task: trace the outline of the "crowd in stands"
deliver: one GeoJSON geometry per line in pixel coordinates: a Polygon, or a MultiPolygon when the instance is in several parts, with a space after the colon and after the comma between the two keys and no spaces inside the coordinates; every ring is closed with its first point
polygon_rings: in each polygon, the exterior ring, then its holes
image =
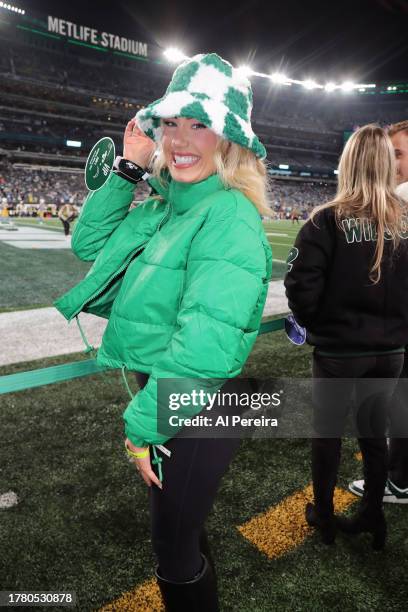
{"type": "MultiPolygon", "coordinates": [[[[18,204],[37,205],[41,204],[61,206],[68,203],[81,206],[88,192],[84,182],[83,172],[64,172],[52,170],[16,168],[9,164],[5,164],[0,169],[0,201],[2,208],[6,207],[12,209],[16,208],[18,204]]],[[[145,182],[136,188],[135,200],[140,201],[146,198],[150,190],[145,182]]]]}
{"type": "MultiPolygon", "coordinates": [[[[0,168],[0,201],[3,207],[15,208],[19,204],[29,204],[37,205],[41,204],[61,206],[67,203],[81,206],[88,192],[85,186],[83,172],[66,172],[21,168],[15,168],[10,163],[0,168]]],[[[301,212],[307,212],[314,206],[329,200],[334,194],[334,185],[329,185],[322,183],[308,183],[302,182],[296,183],[283,180],[271,180],[271,189],[270,206],[273,211],[286,213],[296,208],[301,212]]],[[[142,183],[136,188],[135,201],[141,201],[150,193],[147,183],[142,183]]]]}
{"type": "MultiPolygon", "coordinates": [[[[131,62],[106,54],[98,55],[73,53],[69,50],[32,49],[21,42],[4,40],[0,37],[0,164],[3,160],[82,167],[93,144],[103,136],[111,136],[119,153],[122,146],[122,132],[127,121],[146,103],[162,95],[169,76],[163,66],[157,66],[154,71],[144,62],[131,62]],[[66,139],[81,140],[82,148],[69,148],[65,146],[66,139]]],[[[294,174],[332,179],[343,144],[343,132],[361,124],[376,121],[383,124],[398,120],[406,114],[406,101],[386,99],[333,97],[330,105],[321,92],[300,92],[291,88],[272,91],[262,78],[253,82],[258,101],[253,119],[255,130],[267,147],[269,166],[276,170],[285,163],[294,174]]],[[[82,173],[64,173],[47,170],[18,170],[8,161],[0,173],[0,194],[2,201],[12,206],[18,203],[37,204],[41,200],[58,206],[68,203],[80,205],[86,193],[82,173]]],[[[296,208],[304,217],[313,206],[329,200],[334,196],[335,185],[279,180],[273,180],[271,209],[284,217],[296,208]]]]}
{"type": "Polygon", "coordinates": [[[327,202],[334,197],[336,189],[336,184],[328,184],[321,182],[297,182],[285,180],[271,180],[270,206],[273,212],[282,218],[290,217],[292,211],[297,210],[304,219],[315,206],[327,202]]]}
{"type": "Polygon", "coordinates": [[[15,206],[20,203],[29,204],[38,204],[43,201],[47,204],[55,204],[58,206],[66,203],[77,204],[82,203],[83,199],[86,194],[86,190],[82,173],[70,173],[41,170],[32,170],[24,168],[14,168],[11,164],[7,164],[6,166],[0,169],[0,195],[3,206],[6,200],[8,206],[15,206]]]}
{"type": "Polygon", "coordinates": [[[72,158],[73,157],[78,158],[78,161],[86,160],[86,154],[82,151],[75,148],[61,148],[61,146],[41,145],[29,143],[29,145],[23,144],[18,144],[15,142],[0,141],[0,148],[6,151],[10,150],[14,153],[19,152],[24,152],[34,154],[38,154],[39,159],[44,156],[52,156],[56,159],[72,158]]]}

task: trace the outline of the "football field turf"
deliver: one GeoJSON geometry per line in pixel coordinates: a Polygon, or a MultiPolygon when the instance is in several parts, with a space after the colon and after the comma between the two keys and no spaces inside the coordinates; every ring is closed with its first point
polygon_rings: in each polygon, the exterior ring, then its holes
{"type": "MultiPolygon", "coordinates": [[[[157,612],[162,609],[153,577],[155,563],[150,543],[147,488],[124,456],[122,414],[129,400],[117,371],[16,393],[0,395],[0,495],[12,491],[18,495],[18,505],[0,510],[0,590],[76,591],[80,612],[103,611],[157,612]]],[[[408,507],[388,505],[389,541],[386,551],[373,553],[368,536],[349,539],[339,535],[335,547],[325,547],[304,523],[304,505],[311,495],[310,454],[309,441],[304,439],[244,440],[223,481],[207,526],[217,566],[222,611],[234,612],[401,611],[406,609],[408,565],[408,507]]],[[[66,251],[23,251],[0,242],[1,266],[2,309],[47,304],[85,275],[89,266],[66,251]]],[[[292,347],[281,331],[259,337],[242,376],[262,377],[310,377],[310,347],[292,347]]],[[[351,513],[358,500],[347,492],[347,483],[363,473],[355,440],[345,440],[336,498],[337,510],[351,513]]],[[[274,276],[283,277],[285,259],[300,226],[284,221],[264,224],[275,258],[274,276]]],[[[82,353],[1,367],[0,376],[86,358],[82,353]]],[[[61,231],[58,220],[50,222],[56,231],[61,231]]]]}
{"type": "MultiPolygon", "coordinates": [[[[0,511],[0,580],[2,589],[60,591],[75,590],[81,612],[92,610],[150,612],[161,610],[153,578],[154,562],[150,540],[147,490],[124,455],[122,413],[129,400],[117,372],[104,374],[41,388],[0,396],[0,494],[11,490],[18,495],[19,504],[0,511]]],[[[408,534],[407,507],[388,505],[386,513],[389,524],[389,543],[386,552],[373,553],[367,536],[350,539],[340,536],[333,547],[324,546],[305,524],[303,516],[304,506],[310,495],[310,456],[308,439],[244,440],[223,481],[207,526],[218,570],[222,611],[262,612],[283,611],[344,611],[405,610],[408,567],[408,534]]],[[[243,374],[263,378],[274,376],[310,376],[310,348],[290,346],[281,331],[259,337],[243,374]]],[[[353,440],[345,440],[336,500],[340,511],[352,512],[357,499],[347,493],[347,482],[361,474],[361,463],[356,455],[357,445],[353,440]]],[[[79,354],[0,368],[0,375],[85,358],[79,354]]]]}

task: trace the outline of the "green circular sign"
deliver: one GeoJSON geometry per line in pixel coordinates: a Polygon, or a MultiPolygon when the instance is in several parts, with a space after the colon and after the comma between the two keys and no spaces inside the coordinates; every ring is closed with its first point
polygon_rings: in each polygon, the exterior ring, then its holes
{"type": "Polygon", "coordinates": [[[85,170],[85,181],[86,187],[90,190],[95,191],[101,188],[105,183],[109,176],[114,164],[115,156],[115,146],[113,140],[109,137],[103,137],[94,145],[87,159],[85,170]]]}

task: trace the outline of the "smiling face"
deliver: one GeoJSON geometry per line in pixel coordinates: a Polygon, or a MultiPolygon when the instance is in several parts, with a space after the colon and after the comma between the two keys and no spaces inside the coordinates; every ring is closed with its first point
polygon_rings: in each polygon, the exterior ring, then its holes
{"type": "Polygon", "coordinates": [[[195,183],[203,180],[216,172],[214,157],[219,138],[215,133],[199,121],[194,119],[178,117],[177,118],[162,119],[162,146],[166,164],[173,179],[180,182],[195,183]]]}
{"type": "Polygon", "coordinates": [[[391,140],[395,151],[397,166],[397,184],[403,183],[408,181],[408,134],[406,130],[402,130],[392,135],[391,140]]]}

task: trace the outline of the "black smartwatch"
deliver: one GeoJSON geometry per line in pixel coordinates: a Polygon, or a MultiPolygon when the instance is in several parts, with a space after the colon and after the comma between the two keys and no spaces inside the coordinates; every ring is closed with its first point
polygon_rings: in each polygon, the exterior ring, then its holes
{"type": "Polygon", "coordinates": [[[119,176],[124,179],[134,184],[147,179],[150,175],[147,171],[135,163],[120,156],[117,156],[114,163],[112,171],[119,176]]]}

